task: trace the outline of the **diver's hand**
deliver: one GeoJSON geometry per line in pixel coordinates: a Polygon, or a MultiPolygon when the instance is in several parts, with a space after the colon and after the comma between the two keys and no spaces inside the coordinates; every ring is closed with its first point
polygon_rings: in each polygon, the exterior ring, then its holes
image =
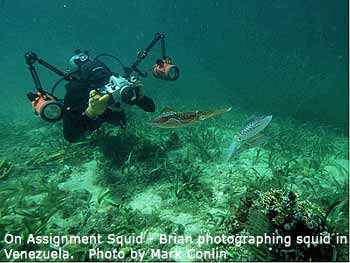
{"type": "Polygon", "coordinates": [[[88,117],[92,119],[94,119],[98,117],[100,115],[104,113],[108,106],[108,102],[110,98],[110,95],[107,94],[102,96],[98,94],[96,90],[91,90],[89,94],[90,100],[89,98],[89,103],[88,107],[85,112],[88,117]]]}
{"type": "Polygon", "coordinates": [[[141,100],[144,96],[143,86],[144,86],[141,81],[137,80],[134,84],[134,87],[137,88],[138,91],[137,96],[137,100],[141,100]]]}

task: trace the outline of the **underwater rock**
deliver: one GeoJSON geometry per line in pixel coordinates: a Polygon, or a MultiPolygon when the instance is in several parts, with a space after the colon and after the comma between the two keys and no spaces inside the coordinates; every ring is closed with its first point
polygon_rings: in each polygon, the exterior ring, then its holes
{"type": "Polygon", "coordinates": [[[63,190],[67,190],[71,191],[78,190],[86,190],[92,194],[92,201],[96,201],[98,196],[102,192],[106,190],[96,184],[97,178],[97,165],[98,165],[96,160],[91,161],[86,163],[78,170],[72,170],[69,180],[59,184],[58,187],[63,190]]]}
{"type": "Polygon", "coordinates": [[[195,236],[202,232],[205,228],[203,223],[199,220],[194,217],[193,215],[185,213],[181,213],[177,214],[171,211],[166,211],[166,213],[164,213],[160,216],[163,220],[167,220],[183,228],[183,233],[180,234],[195,236]]]}
{"type": "Polygon", "coordinates": [[[176,224],[184,225],[185,226],[189,224],[193,223],[194,220],[192,215],[191,214],[183,213],[176,214],[172,212],[165,214],[163,214],[162,217],[163,218],[168,220],[176,224]]]}
{"type": "Polygon", "coordinates": [[[327,173],[340,183],[344,183],[348,181],[349,179],[349,161],[347,160],[336,160],[335,165],[331,165],[325,166],[325,169],[327,173]]]}
{"type": "Polygon", "coordinates": [[[153,193],[151,189],[146,191],[135,195],[129,204],[129,205],[132,209],[137,210],[144,214],[151,214],[155,212],[161,208],[162,204],[162,198],[158,195],[153,193]]]}

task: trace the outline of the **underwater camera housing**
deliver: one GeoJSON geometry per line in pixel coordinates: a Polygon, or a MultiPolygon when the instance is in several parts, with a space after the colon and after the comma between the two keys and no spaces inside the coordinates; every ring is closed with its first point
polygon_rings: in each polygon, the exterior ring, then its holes
{"type": "Polygon", "coordinates": [[[134,83],[136,80],[136,78],[132,78],[129,80],[119,75],[114,75],[110,77],[109,83],[108,83],[97,91],[102,94],[111,94],[111,99],[109,103],[109,108],[119,110],[128,105],[132,105],[136,103],[138,92],[137,88],[134,87],[134,83]]]}

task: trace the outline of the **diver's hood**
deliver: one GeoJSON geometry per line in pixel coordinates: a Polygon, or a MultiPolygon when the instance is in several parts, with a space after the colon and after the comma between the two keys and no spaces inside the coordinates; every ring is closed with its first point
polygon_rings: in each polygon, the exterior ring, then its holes
{"type": "Polygon", "coordinates": [[[109,82],[109,77],[114,74],[112,72],[104,63],[97,59],[96,59],[92,61],[87,61],[87,62],[81,65],[79,75],[80,80],[85,82],[85,81],[92,85],[99,87],[103,86],[104,85],[109,82]]]}

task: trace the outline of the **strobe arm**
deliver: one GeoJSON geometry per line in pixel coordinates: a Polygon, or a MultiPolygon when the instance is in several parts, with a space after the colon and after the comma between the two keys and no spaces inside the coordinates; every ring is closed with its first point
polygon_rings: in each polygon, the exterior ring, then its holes
{"type": "Polygon", "coordinates": [[[45,67],[51,71],[62,77],[66,77],[68,75],[64,73],[64,72],[53,66],[44,60],[40,58],[33,52],[28,52],[25,54],[25,58],[26,62],[29,66],[34,64],[37,60],[37,62],[45,67]]]}
{"type": "Polygon", "coordinates": [[[38,57],[36,53],[30,51],[25,54],[25,60],[28,66],[33,79],[37,90],[42,93],[45,93],[43,89],[37,72],[35,66],[34,68],[34,63],[37,62],[41,65],[45,67],[59,76],[64,78],[64,79],[69,81],[74,80],[76,79],[70,75],[67,74],[55,67],[50,64],[44,60],[38,57]]]}
{"type": "Polygon", "coordinates": [[[133,71],[137,72],[140,76],[145,77],[147,76],[147,73],[143,72],[136,67],[141,63],[141,62],[144,58],[145,59],[148,54],[149,51],[156,45],[159,40],[161,40],[161,49],[162,57],[164,58],[166,57],[165,52],[165,44],[164,37],[165,39],[165,34],[161,33],[156,33],[154,38],[145,49],[145,50],[138,52],[137,58],[135,62],[129,67],[124,67],[125,75],[125,77],[129,78],[133,71]]]}
{"type": "Polygon", "coordinates": [[[45,93],[42,87],[39,77],[35,68],[33,65],[37,60],[37,56],[35,53],[31,52],[27,52],[25,55],[25,59],[28,66],[29,66],[29,70],[33,79],[35,86],[38,92],[43,93],[41,94],[45,93]]]}
{"type": "Polygon", "coordinates": [[[162,59],[166,59],[165,45],[165,41],[164,38],[165,37],[161,38],[161,49],[162,59]]]}
{"type": "Polygon", "coordinates": [[[159,40],[163,40],[162,41],[163,44],[164,42],[165,35],[162,33],[156,33],[154,38],[151,42],[141,54],[140,58],[143,59],[147,56],[148,53],[154,46],[159,40]]]}

